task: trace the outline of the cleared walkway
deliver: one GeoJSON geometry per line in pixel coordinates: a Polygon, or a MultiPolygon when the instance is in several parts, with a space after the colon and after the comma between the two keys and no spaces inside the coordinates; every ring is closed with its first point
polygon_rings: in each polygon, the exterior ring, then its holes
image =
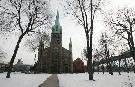
{"type": "Polygon", "coordinates": [[[41,87],[59,87],[59,82],[58,78],[56,74],[51,75],[48,79],[47,77],[47,80],[43,82],[43,83],[38,86],[41,87]]]}

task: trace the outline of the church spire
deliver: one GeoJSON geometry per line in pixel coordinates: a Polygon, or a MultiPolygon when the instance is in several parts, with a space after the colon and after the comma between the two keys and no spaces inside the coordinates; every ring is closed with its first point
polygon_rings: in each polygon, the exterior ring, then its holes
{"type": "Polygon", "coordinates": [[[72,46],[71,36],[70,38],[70,43],[72,46]]]}
{"type": "Polygon", "coordinates": [[[57,10],[56,20],[55,21],[55,25],[53,26],[52,33],[62,33],[62,27],[60,26],[59,17],[59,11],[57,10]]]}
{"type": "Polygon", "coordinates": [[[59,11],[57,10],[56,20],[55,21],[55,25],[56,25],[60,26],[59,17],[59,11]]]}
{"type": "Polygon", "coordinates": [[[72,45],[71,36],[70,38],[69,47],[69,51],[73,52],[72,51],[72,45]]]}

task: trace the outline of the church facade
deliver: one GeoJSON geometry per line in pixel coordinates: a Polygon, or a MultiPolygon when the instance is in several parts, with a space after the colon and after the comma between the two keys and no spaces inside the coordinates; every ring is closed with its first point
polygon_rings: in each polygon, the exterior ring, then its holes
{"type": "Polygon", "coordinates": [[[36,65],[36,69],[38,72],[53,73],[72,73],[73,71],[73,66],[72,51],[72,42],[70,37],[69,48],[69,50],[68,50],[63,47],[62,46],[62,27],[60,25],[59,18],[59,14],[57,11],[56,21],[55,19],[55,24],[52,28],[51,38],[50,47],[44,48],[44,45],[42,41],[41,40],[38,52],[38,60],[36,65]]]}

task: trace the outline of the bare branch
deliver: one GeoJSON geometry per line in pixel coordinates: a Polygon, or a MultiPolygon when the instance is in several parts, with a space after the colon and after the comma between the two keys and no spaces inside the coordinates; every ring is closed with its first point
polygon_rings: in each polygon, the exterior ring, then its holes
{"type": "Polygon", "coordinates": [[[128,45],[130,49],[130,51],[135,61],[135,52],[134,54],[135,50],[133,49],[134,47],[134,42],[133,33],[134,29],[133,31],[134,27],[134,19],[135,15],[133,10],[126,8],[125,8],[123,9],[118,10],[116,17],[113,17],[113,14],[111,18],[110,17],[109,25],[114,29],[116,36],[117,34],[118,39],[120,36],[122,40],[122,38],[125,39],[128,43],[128,45]]]}
{"type": "Polygon", "coordinates": [[[21,13],[20,15],[21,9],[21,5],[19,5],[19,9],[17,10],[18,12],[18,19],[17,20],[22,33],[23,33],[23,29],[21,23],[21,13]]]}
{"type": "Polygon", "coordinates": [[[79,0],[78,0],[79,6],[81,7],[79,7],[81,11],[81,15],[83,20],[83,26],[85,30],[86,33],[88,31],[86,27],[86,22],[84,16],[85,18],[83,10],[83,2],[82,2],[79,0]],[[81,5],[81,3],[82,3],[82,4],[81,5]]]}

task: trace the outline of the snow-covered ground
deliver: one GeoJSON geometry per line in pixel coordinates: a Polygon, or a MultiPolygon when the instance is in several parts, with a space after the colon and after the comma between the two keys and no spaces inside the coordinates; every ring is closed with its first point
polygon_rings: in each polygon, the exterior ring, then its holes
{"type": "Polygon", "coordinates": [[[105,73],[104,75],[101,73],[97,74],[99,73],[94,73],[94,80],[96,81],[89,81],[88,78],[88,74],[86,73],[83,73],[79,74],[60,74],[58,75],[60,87],[135,87],[135,73],[122,73],[122,75],[117,74],[119,73],[114,73],[114,75],[109,75],[111,74],[105,73]]]}
{"type": "MultiPolygon", "coordinates": [[[[97,74],[99,73],[94,73],[94,80],[96,81],[89,81],[88,78],[88,74],[86,73],[81,73],[77,74],[60,74],[58,75],[60,86],[61,87],[135,87],[135,73],[122,73],[122,75],[117,74],[119,73],[114,73],[114,75],[110,75],[107,73],[103,74],[101,73],[97,74]]],[[[14,73],[11,74],[11,78],[4,78],[6,77],[6,73],[0,73],[0,87],[38,87],[38,85],[39,85],[45,81],[51,74],[24,74],[18,73],[14,74],[14,73]]]]}
{"type": "Polygon", "coordinates": [[[0,73],[0,87],[38,87],[38,85],[39,85],[45,81],[51,74],[24,74],[18,73],[14,74],[14,73],[11,74],[11,78],[4,78],[6,77],[6,73],[0,73]]]}

